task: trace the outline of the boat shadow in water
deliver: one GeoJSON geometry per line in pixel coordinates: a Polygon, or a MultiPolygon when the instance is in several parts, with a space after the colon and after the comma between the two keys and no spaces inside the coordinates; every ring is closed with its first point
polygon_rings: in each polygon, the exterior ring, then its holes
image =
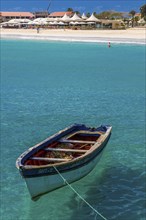
{"type": "MultiPolygon", "coordinates": [[[[144,173],[139,169],[133,170],[120,164],[117,164],[116,167],[113,167],[105,169],[100,173],[100,177],[95,173],[99,171],[96,168],[89,176],[84,178],[89,178],[87,181],[83,179],[80,181],[79,185],[76,183],[72,185],[81,196],[83,196],[86,201],[90,203],[90,205],[94,208],[106,218],[112,220],[131,220],[144,219],[146,215],[145,200],[145,186],[144,173]],[[89,189],[86,193],[86,195],[82,195],[82,190],[80,190],[81,186],[87,187],[87,183],[89,189]],[[90,180],[90,175],[93,180],[91,183],[90,180]],[[97,175],[97,178],[94,176],[97,175]]],[[[74,220],[74,219],[78,220],[82,219],[87,220],[95,219],[99,220],[103,218],[98,215],[83,201],[74,193],[69,204],[67,204],[72,211],[72,214],[69,220],[74,220]]]]}

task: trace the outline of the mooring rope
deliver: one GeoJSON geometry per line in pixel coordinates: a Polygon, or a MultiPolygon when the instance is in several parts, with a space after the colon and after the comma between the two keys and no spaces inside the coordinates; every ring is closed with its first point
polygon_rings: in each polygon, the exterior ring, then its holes
{"type": "Polygon", "coordinates": [[[107,220],[107,218],[106,218],[101,214],[90,204],[74,189],[62,175],[55,166],[53,166],[56,171],[63,180],[65,185],[65,183],[66,183],[76,195],[86,203],[92,210],[102,218],[105,220],[107,220]]]}

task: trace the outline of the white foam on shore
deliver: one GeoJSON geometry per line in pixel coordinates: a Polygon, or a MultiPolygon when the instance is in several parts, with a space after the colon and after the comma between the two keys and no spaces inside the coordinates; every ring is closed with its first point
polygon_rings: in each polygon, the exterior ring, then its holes
{"type": "Polygon", "coordinates": [[[31,40],[56,41],[77,42],[94,43],[105,43],[109,42],[117,44],[136,44],[145,45],[146,43],[146,41],[142,39],[124,38],[114,38],[96,37],[84,37],[84,38],[80,36],[73,37],[69,36],[66,37],[62,36],[57,37],[55,36],[49,36],[41,35],[43,36],[33,35],[28,35],[6,34],[2,34],[1,37],[1,39],[16,39],[31,40]]]}

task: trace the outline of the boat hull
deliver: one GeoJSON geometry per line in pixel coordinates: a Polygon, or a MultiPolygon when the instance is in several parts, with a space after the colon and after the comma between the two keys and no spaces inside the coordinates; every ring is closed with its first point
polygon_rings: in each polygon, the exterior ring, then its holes
{"type": "MultiPolygon", "coordinates": [[[[19,170],[22,176],[25,180],[26,184],[32,199],[33,199],[41,195],[54,190],[61,187],[65,186],[67,183],[71,183],[80,179],[88,174],[96,165],[100,159],[111,134],[112,126],[101,126],[97,128],[91,128],[84,125],[79,125],[75,124],[75,125],[69,127],[48,138],[47,139],[24,152],[16,161],[16,166],[19,170]],[[81,149],[81,145],[77,148],[78,147],[72,148],[68,147],[68,151],[78,152],[83,153],[78,155],[74,154],[74,158],[70,160],[63,162],[50,163],[46,164],[34,163],[33,164],[33,160],[46,160],[60,160],[60,156],[59,158],[54,157],[54,158],[49,157],[43,152],[44,156],[41,157],[39,153],[48,149],[54,151],[67,151],[67,149],[61,148],[51,148],[47,147],[57,142],[62,144],[62,140],[65,144],[67,140],[72,143],[83,144],[83,146],[87,144],[86,149],[81,149]],[[85,135],[77,135],[81,133],[85,135]]],[[[62,160],[65,158],[61,158],[62,160]]]]}
{"type": "Polygon", "coordinates": [[[57,173],[52,175],[38,176],[40,177],[25,178],[26,184],[32,199],[33,199],[36,197],[64,186],[66,185],[66,182],[62,179],[61,175],[62,175],[65,180],[69,183],[75,182],[76,181],[87,175],[90,171],[91,172],[96,165],[99,161],[102,155],[103,151],[98,155],[98,156],[93,159],[90,163],[80,167],[80,168],[75,169],[65,172],[60,175],[57,173]]]}

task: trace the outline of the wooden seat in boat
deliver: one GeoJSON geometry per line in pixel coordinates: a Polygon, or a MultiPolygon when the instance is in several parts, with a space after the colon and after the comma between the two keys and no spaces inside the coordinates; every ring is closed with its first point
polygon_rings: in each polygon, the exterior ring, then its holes
{"type": "Polygon", "coordinates": [[[74,149],[70,149],[56,148],[47,148],[49,147],[45,148],[45,151],[52,151],[65,152],[70,152],[81,153],[85,153],[89,150],[74,149]]]}
{"type": "Polygon", "coordinates": [[[90,144],[94,144],[97,142],[95,141],[91,141],[77,140],[72,140],[62,139],[58,142],[63,143],[83,143],[90,144]]]}
{"type": "Polygon", "coordinates": [[[51,158],[37,157],[32,157],[29,159],[34,160],[40,160],[48,162],[63,162],[68,161],[71,159],[65,158],[51,158]]]}

